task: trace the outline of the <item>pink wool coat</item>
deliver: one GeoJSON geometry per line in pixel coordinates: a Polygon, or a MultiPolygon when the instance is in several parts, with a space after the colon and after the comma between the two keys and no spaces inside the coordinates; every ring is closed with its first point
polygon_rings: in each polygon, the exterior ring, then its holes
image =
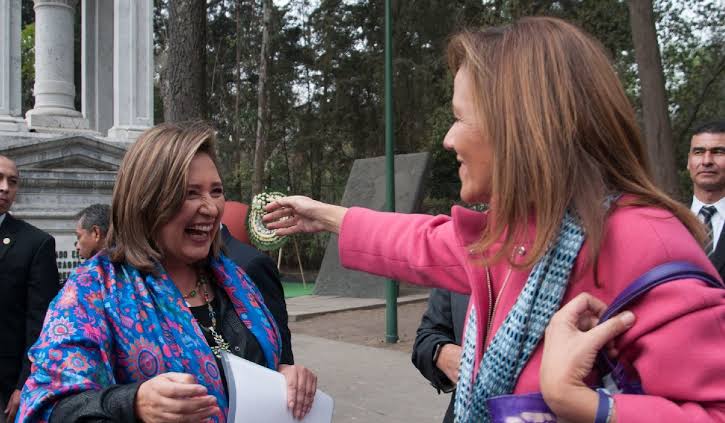
{"type": "MultiPolygon", "coordinates": [[[[668,283],[652,290],[631,307],[637,318],[635,325],[616,341],[621,360],[636,369],[646,395],[614,395],[618,422],[725,422],[725,290],[707,287],[701,281],[686,279],[668,283]]],[[[485,333],[488,323],[489,298],[485,270],[468,248],[477,241],[488,218],[486,214],[455,206],[450,216],[408,215],[377,212],[359,208],[351,208],[345,216],[340,232],[339,251],[343,266],[409,282],[471,294],[479,322],[476,353],[478,363],[492,336],[485,333]]],[[[576,263],[562,305],[581,293],[586,291],[607,303],[639,276],[657,265],[672,261],[689,261],[717,277],[717,273],[695,239],[671,213],[655,208],[617,207],[607,219],[598,266],[600,288],[595,286],[593,267],[585,264],[588,247],[586,240],[576,263]]],[[[498,329],[520,293],[531,269],[512,271],[502,293],[501,287],[511,267],[503,260],[490,268],[494,299],[500,297],[493,319],[492,334],[498,329]]],[[[514,393],[539,392],[539,371],[543,349],[542,340],[517,381],[514,393]]],[[[522,260],[531,244],[523,240],[514,260],[522,260]]],[[[533,223],[528,231],[530,240],[534,230],[533,223]]]]}

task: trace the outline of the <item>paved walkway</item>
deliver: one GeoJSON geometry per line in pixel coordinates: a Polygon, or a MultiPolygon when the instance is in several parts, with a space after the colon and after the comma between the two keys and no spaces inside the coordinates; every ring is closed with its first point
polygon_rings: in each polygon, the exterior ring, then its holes
{"type": "Polygon", "coordinates": [[[334,423],[354,422],[377,423],[440,423],[450,400],[449,395],[438,395],[432,387],[418,372],[411,363],[410,354],[385,349],[368,347],[299,334],[294,334],[292,339],[295,361],[312,369],[318,376],[318,387],[333,397],[335,401],[334,423]]]}
{"type": "MultiPolygon", "coordinates": [[[[308,295],[286,299],[289,321],[297,321],[321,315],[343,311],[358,310],[376,308],[385,306],[385,299],[371,298],[356,298],[333,296],[308,295]]],[[[398,298],[398,304],[426,301],[428,297],[428,293],[423,294],[407,295],[398,298]]]]}

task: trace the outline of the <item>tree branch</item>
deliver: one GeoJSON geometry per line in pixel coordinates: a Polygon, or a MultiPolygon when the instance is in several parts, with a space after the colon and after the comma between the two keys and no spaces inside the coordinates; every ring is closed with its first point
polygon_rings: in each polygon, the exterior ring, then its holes
{"type": "Polygon", "coordinates": [[[705,83],[691,112],[686,124],[682,129],[678,137],[678,141],[684,138],[686,134],[690,129],[697,117],[698,112],[705,100],[705,98],[708,94],[711,86],[725,70],[725,55],[723,55],[709,80],[705,83]]]}

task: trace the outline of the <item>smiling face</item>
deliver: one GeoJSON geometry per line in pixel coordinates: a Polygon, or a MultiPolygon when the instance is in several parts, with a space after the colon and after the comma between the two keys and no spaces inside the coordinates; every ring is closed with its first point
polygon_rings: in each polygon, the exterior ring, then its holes
{"type": "Polygon", "coordinates": [[[706,203],[711,204],[717,201],[725,195],[725,133],[701,133],[692,137],[690,151],[688,155],[688,168],[693,184],[694,193],[697,198],[706,203]]]}
{"type": "Polygon", "coordinates": [[[462,200],[470,203],[483,202],[488,202],[491,194],[491,170],[492,148],[489,142],[485,140],[478,122],[474,100],[472,93],[475,88],[469,72],[463,66],[456,74],[454,81],[454,91],[452,105],[455,121],[445,136],[443,143],[444,148],[454,151],[459,164],[459,177],[462,183],[460,194],[462,200]]]}
{"type": "Polygon", "coordinates": [[[13,161],[3,156],[0,156],[0,215],[6,213],[12,205],[15,199],[18,189],[19,177],[17,167],[13,161]]]}
{"type": "Polygon", "coordinates": [[[180,208],[170,221],[161,227],[157,242],[164,255],[163,264],[168,269],[170,264],[192,264],[206,258],[209,254],[212,243],[219,229],[224,207],[224,194],[221,180],[216,167],[208,154],[204,153],[197,153],[192,160],[189,169],[186,196],[180,208]]]}

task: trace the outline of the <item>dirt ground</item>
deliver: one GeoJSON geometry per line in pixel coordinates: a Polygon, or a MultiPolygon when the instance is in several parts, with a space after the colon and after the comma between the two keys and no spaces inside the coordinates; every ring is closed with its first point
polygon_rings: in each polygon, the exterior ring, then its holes
{"type": "Polygon", "coordinates": [[[339,341],[406,352],[411,352],[417,329],[422,315],[425,311],[428,304],[424,301],[398,306],[398,330],[399,342],[394,344],[385,343],[385,307],[368,310],[348,311],[329,314],[294,322],[290,322],[289,326],[293,336],[298,333],[339,341]]]}

